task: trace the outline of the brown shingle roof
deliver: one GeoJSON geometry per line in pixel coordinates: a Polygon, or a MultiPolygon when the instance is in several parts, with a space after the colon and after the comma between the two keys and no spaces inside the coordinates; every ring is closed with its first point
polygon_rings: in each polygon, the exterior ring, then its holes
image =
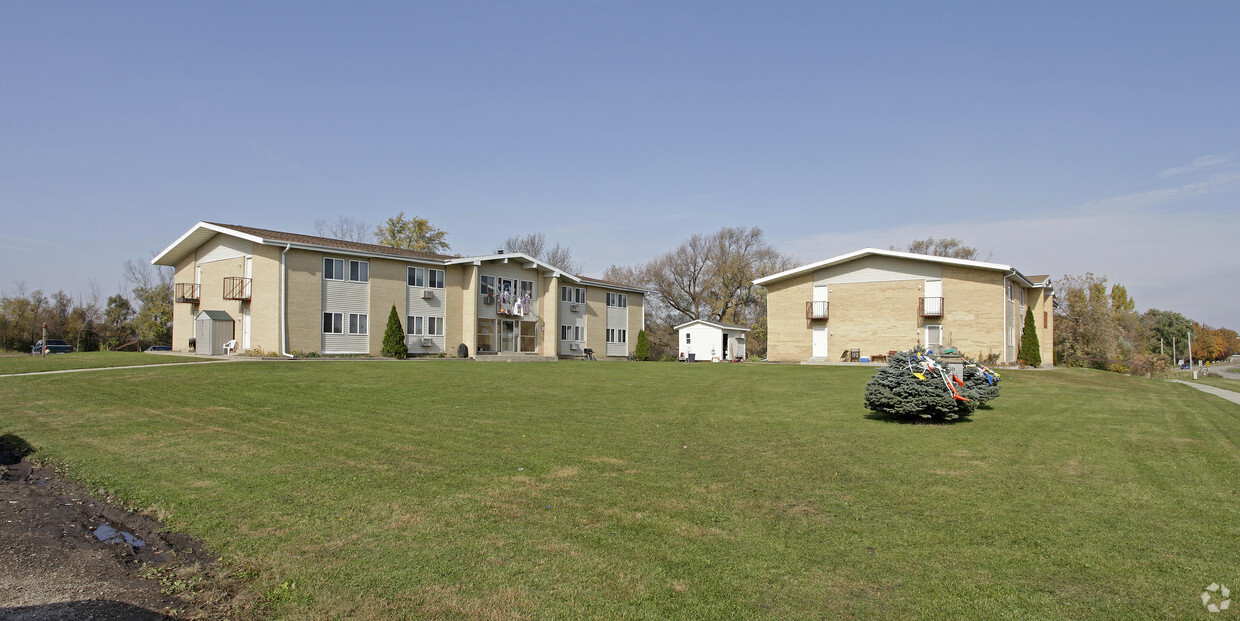
{"type": "Polygon", "coordinates": [[[209,224],[234,230],[268,240],[335,248],[353,251],[416,258],[437,261],[444,261],[455,258],[451,256],[390,247],[386,246],[348,241],[323,237],[305,235],[237,225],[208,222],[209,224]]]}

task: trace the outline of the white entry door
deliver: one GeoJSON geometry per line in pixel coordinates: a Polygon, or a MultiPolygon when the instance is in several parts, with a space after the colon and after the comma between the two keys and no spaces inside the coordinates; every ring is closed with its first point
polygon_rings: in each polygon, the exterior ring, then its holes
{"type": "Polygon", "coordinates": [[[829,358],[828,334],[827,325],[813,325],[812,357],[816,358],[829,358]]]}
{"type": "Polygon", "coordinates": [[[248,308],[243,310],[242,321],[242,342],[241,347],[243,351],[248,351],[250,348],[251,318],[251,312],[248,308]]]}

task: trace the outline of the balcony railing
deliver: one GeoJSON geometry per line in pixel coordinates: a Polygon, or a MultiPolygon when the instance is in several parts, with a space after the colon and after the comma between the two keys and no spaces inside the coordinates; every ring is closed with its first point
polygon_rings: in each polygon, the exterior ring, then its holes
{"type": "Polygon", "coordinates": [[[806,302],[806,319],[828,319],[828,301],[812,301],[810,302],[806,302]]]}
{"type": "Polygon", "coordinates": [[[175,283],[174,292],[174,298],[177,303],[198,303],[200,298],[199,292],[200,290],[200,285],[195,283],[175,283]]]}
{"type": "Polygon", "coordinates": [[[224,277],[223,298],[227,300],[251,300],[251,279],[240,277],[224,277]]]}
{"type": "Polygon", "coordinates": [[[919,305],[919,315],[922,317],[941,317],[944,313],[944,298],[940,297],[921,297],[919,305]]]}

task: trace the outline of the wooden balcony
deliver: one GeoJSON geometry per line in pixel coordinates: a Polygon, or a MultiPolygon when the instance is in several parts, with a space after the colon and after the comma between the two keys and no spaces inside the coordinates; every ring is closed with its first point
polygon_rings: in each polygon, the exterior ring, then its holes
{"type": "Polygon", "coordinates": [[[200,285],[195,283],[175,283],[174,290],[174,300],[178,303],[198,303],[200,298],[200,285]]]}
{"type": "Polygon", "coordinates": [[[829,303],[826,301],[813,301],[809,302],[806,302],[806,319],[828,319],[828,307],[829,303]]]}
{"type": "Polygon", "coordinates": [[[251,279],[240,277],[225,277],[223,283],[223,298],[227,300],[251,300],[251,279]]]}
{"type": "Polygon", "coordinates": [[[940,297],[921,297],[919,303],[919,317],[942,317],[944,313],[944,298],[940,297]]]}

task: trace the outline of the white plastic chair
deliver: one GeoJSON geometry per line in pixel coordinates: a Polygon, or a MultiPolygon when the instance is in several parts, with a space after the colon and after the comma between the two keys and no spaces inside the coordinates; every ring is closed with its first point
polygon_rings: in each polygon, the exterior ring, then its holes
{"type": "Polygon", "coordinates": [[[237,340],[230,340],[224,344],[224,353],[226,356],[232,354],[235,350],[237,346],[237,340]]]}

